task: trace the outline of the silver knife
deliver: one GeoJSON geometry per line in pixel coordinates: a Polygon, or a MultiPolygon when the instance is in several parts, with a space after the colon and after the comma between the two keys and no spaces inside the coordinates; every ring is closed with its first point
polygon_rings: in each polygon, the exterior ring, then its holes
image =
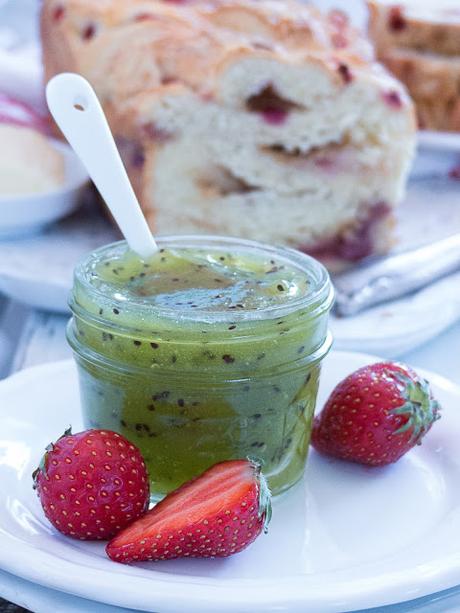
{"type": "Polygon", "coordinates": [[[400,297],[417,290],[439,279],[460,269],[460,233],[450,237],[413,250],[370,261],[352,270],[333,278],[334,285],[336,290],[335,313],[340,316],[352,316],[363,310],[384,302],[400,297]]]}

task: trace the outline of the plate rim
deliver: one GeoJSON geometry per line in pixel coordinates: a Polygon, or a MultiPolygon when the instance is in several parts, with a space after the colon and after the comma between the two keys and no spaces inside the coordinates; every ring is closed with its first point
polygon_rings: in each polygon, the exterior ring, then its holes
{"type": "MultiPolygon", "coordinates": [[[[248,579],[238,579],[240,589],[236,590],[232,580],[195,575],[174,575],[166,572],[150,577],[132,575],[136,586],[142,586],[143,599],[133,600],[133,589],[127,589],[113,597],[107,587],[116,575],[103,568],[92,568],[91,586],[77,574],[69,589],[63,590],[63,585],[68,585],[68,577],[75,565],[72,561],[61,558],[48,551],[41,551],[41,558],[50,564],[50,571],[44,579],[42,568],[38,570],[35,565],[24,566],[24,555],[38,551],[29,543],[21,541],[20,554],[11,545],[21,539],[13,534],[0,529],[0,567],[5,571],[46,587],[103,603],[147,610],[146,596],[153,588],[155,593],[155,607],[162,611],[176,611],[178,606],[187,606],[193,598],[195,604],[201,605],[203,611],[210,610],[209,606],[219,606],[221,611],[236,611],[238,607],[257,606],[269,611],[279,610],[279,606],[289,606],[296,610],[305,605],[305,590],[299,589],[298,577],[294,575],[273,582],[272,578],[248,579]],[[185,589],[176,591],[172,599],[171,585],[185,589]],[[281,590],[282,585],[291,588],[290,593],[281,590]],[[207,592],[203,596],[203,585],[207,592]],[[2,550],[9,553],[2,556],[2,550]]],[[[355,609],[405,601],[424,596],[458,585],[460,581],[460,556],[443,558],[445,568],[427,575],[420,589],[420,575],[405,576],[398,583],[399,587],[392,586],[391,593],[398,592],[397,596],[388,596],[388,584],[377,586],[363,595],[351,590],[346,579],[342,579],[343,587],[338,595],[337,605],[342,611],[347,606],[355,609]]],[[[23,370],[0,382],[0,395],[24,386],[30,379],[76,369],[72,359],[68,359],[39,365],[23,370]]],[[[329,356],[351,364],[350,368],[358,367],[357,362],[363,363],[381,360],[378,356],[357,352],[335,350],[329,356]]],[[[418,372],[449,393],[460,396],[460,386],[439,374],[423,369],[416,368],[418,372]]],[[[334,611],[340,609],[332,608],[330,595],[320,594],[317,586],[313,594],[315,611],[334,611]]],[[[123,576],[129,579],[130,571],[128,566],[123,576]]],[[[303,576],[303,585],[308,584],[303,576]]]]}
{"type": "Polygon", "coordinates": [[[460,152],[460,132],[451,132],[431,130],[423,130],[419,129],[417,133],[417,146],[421,149],[441,150],[455,152],[460,152]]]}

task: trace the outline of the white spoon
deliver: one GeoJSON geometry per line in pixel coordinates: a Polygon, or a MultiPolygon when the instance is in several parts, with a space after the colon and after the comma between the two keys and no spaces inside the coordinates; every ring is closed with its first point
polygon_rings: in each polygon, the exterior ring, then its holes
{"type": "Polygon", "coordinates": [[[49,109],[57,124],[85,167],[117,223],[130,248],[143,259],[147,259],[156,252],[158,248],[144,217],[127,175],[100,103],[91,85],[80,75],[69,73],[62,73],[51,79],[46,87],[46,97],[49,109]]]}

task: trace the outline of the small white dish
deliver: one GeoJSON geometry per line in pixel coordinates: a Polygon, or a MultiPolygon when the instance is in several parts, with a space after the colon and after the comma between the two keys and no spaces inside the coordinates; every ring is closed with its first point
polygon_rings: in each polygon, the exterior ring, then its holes
{"type": "MultiPolygon", "coordinates": [[[[39,232],[46,226],[70,214],[78,205],[82,189],[88,181],[88,175],[78,158],[68,145],[55,139],[50,139],[50,143],[64,157],[65,169],[65,180],[63,185],[51,191],[42,193],[10,196],[0,196],[0,239],[10,239],[39,232]]],[[[37,160],[38,165],[41,160],[37,160]]]]}
{"type": "MultiPolygon", "coordinates": [[[[325,458],[311,451],[305,480],[274,501],[274,513],[268,536],[261,536],[249,549],[227,560],[182,560],[129,566],[117,565],[106,558],[103,544],[74,541],[58,534],[47,522],[31,485],[31,474],[47,443],[56,438],[71,422],[75,431],[81,429],[77,376],[73,363],[68,361],[32,368],[0,383],[0,568],[43,586],[112,605],[162,613],[186,610],[191,613],[261,611],[278,611],[327,613],[364,608],[410,600],[460,584],[460,496],[458,492],[460,461],[457,444],[460,439],[460,388],[439,376],[425,372],[443,408],[443,417],[423,443],[394,465],[383,469],[371,469],[325,458]]],[[[361,354],[335,352],[326,359],[322,378],[319,407],[336,383],[354,369],[377,359],[361,354]]]]}

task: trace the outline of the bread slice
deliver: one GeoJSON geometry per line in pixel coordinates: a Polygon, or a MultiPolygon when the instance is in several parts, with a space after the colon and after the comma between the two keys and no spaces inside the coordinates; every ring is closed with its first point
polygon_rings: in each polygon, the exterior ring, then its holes
{"type": "Polygon", "coordinates": [[[91,80],[104,104],[132,180],[152,229],[157,233],[208,233],[227,234],[297,247],[319,256],[335,271],[366,256],[387,251],[391,243],[392,210],[401,199],[414,147],[414,120],[412,104],[403,87],[373,60],[370,46],[349,25],[345,16],[336,11],[327,17],[299,3],[264,0],[218,0],[180,5],[157,1],[105,0],[96,4],[87,0],[45,0],[42,17],[44,57],[47,78],[58,71],[75,70],[91,80]]]}
{"type": "Polygon", "coordinates": [[[368,0],[370,13],[369,32],[375,43],[378,56],[394,75],[406,84],[416,104],[420,128],[447,131],[460,131],[460,5],[457,0],[444,0],[434,1],[405,0],[396,4],[390,0],[368,0]]]}
{"type": "Polygon", "coordinates": [[[390,49],[395,47],[455,56],[460,54],[460,3],[456,0],[367,0],[370,16],[369,28],[371,37],[375,42],[379,53],[385,53],[390,49]]]}
{"type": "Polygon", "coordinates": [[[382,55],[382,59],[388,68],[400,79],[406,84],[411,95],[417,104],[417,111],[420,128],[425,129],[460,132],[460,56],[447,58],[439,55],[427,52],[419,52],[407,49],[393,49],[382,55]]]}

